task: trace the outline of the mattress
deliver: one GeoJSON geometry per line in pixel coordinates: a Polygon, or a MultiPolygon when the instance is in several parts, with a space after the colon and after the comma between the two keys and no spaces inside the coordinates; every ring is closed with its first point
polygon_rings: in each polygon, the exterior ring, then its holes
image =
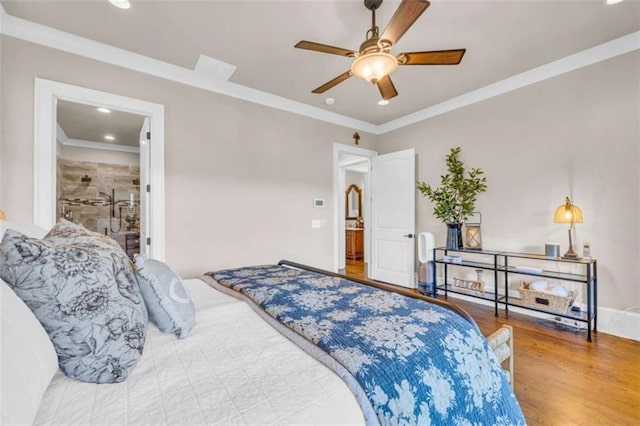
{"type": "Polygon", "coordinates": [[[89,384],[70,379],[58,372],[44,395],[35,423],[39,425],[58,424],[238,424],[364,424],[364,418],[356,399],[342,380],[333,372],[300,349],[266,323],[244,302],[219,292],[198,279],[185,281],[196,307],[196,323],[188,338],[180,340],[173,335],[162,333],[149,322],[147,339],[142,357],[127,381],[115,384],[89,384]]]}

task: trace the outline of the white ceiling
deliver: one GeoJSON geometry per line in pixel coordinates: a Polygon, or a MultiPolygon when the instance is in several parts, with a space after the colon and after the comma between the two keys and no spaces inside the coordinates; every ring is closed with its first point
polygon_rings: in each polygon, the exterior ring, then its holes
{"type": "MultiPolygon", "coordinates": [[[[615,5],[607,5],[604,0],[435,0],[391,52],[418,51],[466,48],[467,52],[459,66],[401,66],[392,76],[399,95],[386,106],[378,106],[379,90],[363,80],[352,78],[321,95],[312,94],[311,90],[347,70],[351,61],[343,57],[296,49],[293,44],[302,39],[356,50],[365,37],[371,17],[361,0],[285,1],[150,1],[130,0],[133,6],[127,10],[115,8],[105,0],[65,1],[0,1],[8,14],[190,69],[194,68],[199,56],[203,54],[237,66],[229,81],[375,124],[384,123],[553,61],[640,30],[640,0],[628,0],[615,5]],[[330,106],[323,104],[326,97],[333,97],[336,103],[330,106]]],[[[400,2],[385,0],[377,14],[378,24],[382,31],[400,2]]]]}
{"type": "Polygon", "coordinates": [[[118,145],[139,146],[141,129],[144,121],[144,116],[113,110],[109,113],[99,112],[96,107],[62,100],[57,100],[57,123],[64,132],[68,139],[84,141],[107,143],[118,145]],[[114,140],[110,141],[103,138],[106,134],[114,136],[114,140]]]}

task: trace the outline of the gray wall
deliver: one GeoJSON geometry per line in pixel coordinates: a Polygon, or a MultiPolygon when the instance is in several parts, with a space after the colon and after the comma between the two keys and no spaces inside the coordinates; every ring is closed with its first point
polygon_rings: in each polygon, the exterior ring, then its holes
{"type": "MultiPolygon", "coordinates": [[[[329,269],[332,258],[332,142],[351,144],[352,130],[212,93],[2,36],[0,47],[2,67],[1,82],[0,206],[13,221],[31,221],[33,216],[33,89],[35,76],[164,104],[166,108],[166,261],[184,276],[195,276],[212,269],[269,262],[285,257],[329,269]],[[327,229],[311,229],[311,219],[328,220],[327,229]],[[313,198],[325,198],[327,205],[323,210],[312,208],[313,198]]],[[[490,189],[479,197],[478,209],[483,213],[483,238],[485,247],[506,250],[540,250],[546,241],[558,241],[566,251],[566,226],[552,223],[553,210],[569,195],[584,210],[585,222],[576,226],[577,247],[590,241],[592,255],[599,259],[600,305],[620,309],[640,305],[640,265],[638,213],[640,209],[639,53],[635,52],[566,74],[378,137],[361,133],[363,147],[388,152],[414,147],[418,154],[418,178],[435,184],[444,170],[444,157],[451,147],[463,146],[463,159],[470,165],[486,170],[490,189]]],[[[444,243],[444,227],[433,218],[428,200],[418,197],[418,230],[433,230],[439,243],[444,243]]]]}
{"type": "MultiPolygon", "coordinates": [[[[640,306],[640,230],[639,226],[640,198],[640,124],[640,53],[634,52],[532,85],[381,136],[378,147],[380,153],[415,147],[418,158],[418,180],[438,185],[445,170],[444,157],[452,147],[462,146],[462,158],[468,166],[483,168],[488,180],[488,192],[479,195],[477,208],[483,215],[483,247],[490,249],[544,253],[544,242],[552,241],[560,243],[563,254],[568,248],[567,225],[553,223],[553,213],[568,194],[583,211],[584,223],[575,225],[574,246],[580,255],[584,241],[591,243],[591,255],[599,261],[599,305],[622,309],[640,306]]],[[[434,232],[437,244],[445,244],[445,226],[432,216],[432,204],[419,194],[417,205],[418,230],[434,232]]]]}
{"type": "MultiPolygon", "coordinates": [[[[197,276],[210,270],[241,265],[275,262],[284,257],[325,268],[332,268],[333,203],[332,190],[332,143],[352,144],[353,129],[345,128],[182,85],[3,36],[1,48],[2,78],[2,122],[12,124],[2,127],[1,191],[0,205],[11,221],[33,221],[33,120],[34,78],[39,77],[159,103],[165,105],[166,157],[166,261],[184,276],[197,276]],[[327,220],[327,228],[311,229],[311,219],[327,220]],[[325,209],[313,209],[313,198],[325,198],[325,209]]],[[[371,136],[360,131],[362,147],[371,148],[374,142],[371,136]]]]}

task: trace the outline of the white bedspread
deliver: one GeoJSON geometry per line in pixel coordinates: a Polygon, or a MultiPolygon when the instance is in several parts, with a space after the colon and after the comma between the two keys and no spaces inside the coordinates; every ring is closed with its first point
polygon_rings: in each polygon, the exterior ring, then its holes
{"type": "Polygon", "coordinates": [[[195,279],[186,281],[196,307],[196,323],[188,338],[181,340],[172,335],[162,333],[150,322],[143,356],[129,378],[124,383],[96,385],[72,380],[58,372],[44,395],[35,424],[155,424],[364,424],[364,419],[356,399],[337,375],[297,347],[267,324],[243,302],[214,290],[202,281],[195,279]]]}

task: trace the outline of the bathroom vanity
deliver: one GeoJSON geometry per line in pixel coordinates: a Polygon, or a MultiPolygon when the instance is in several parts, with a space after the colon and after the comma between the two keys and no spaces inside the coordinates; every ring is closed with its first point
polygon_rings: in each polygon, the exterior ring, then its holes
{"type": "Polygon", "coordinates": [[[363,260],[364,256],[364,228],[346,228],[346,256],[347,260],[363,260]]]}

